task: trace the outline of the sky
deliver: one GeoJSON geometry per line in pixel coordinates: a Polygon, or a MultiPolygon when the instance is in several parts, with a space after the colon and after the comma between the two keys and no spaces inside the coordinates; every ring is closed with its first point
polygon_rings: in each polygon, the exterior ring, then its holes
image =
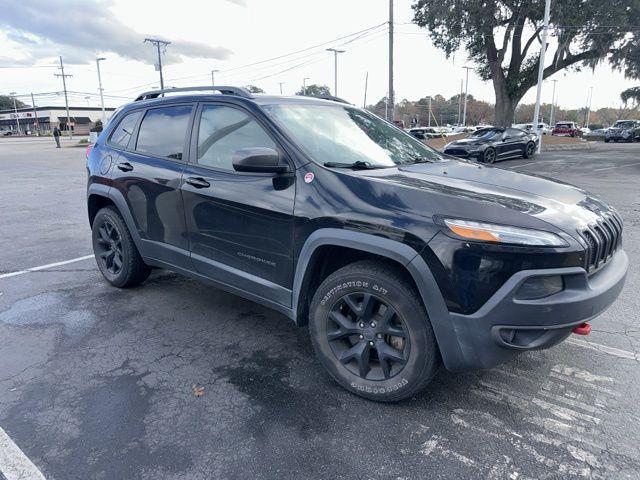
{"type": "MultiPolygon", "coordinates": [[[[143,43],[146,36],[171,41],[163,55],[165,86],[210,85],[212,69],[218,85],[257,85],[269,93],[295,94],[303,82],[325,84],[334,90],[334,55],[325,48],[337,48],[346,51],[338,56],[338,95],[359,106],[364,102],[365,78],[368,73],[367,104],[373,103],[386,95],[388,82],[388,0],[324,0],[315,2],[299,0],[183,0],[170,2],[162,0],[3,0],[0,16],[0,94],[36,94],[36,104],[63,105],[62,82],[56,67],[60,54],[64,60],[71,105],[99,105],[96,57],[106,57],[100,64],[106,106],[118,106],[159,85],[159,76],[154,66],[156,52],[152,45],[143,43]]],[[[460,92],[465,65],[469,65],[463,50],[449,59],[432,45],[425,31],[412,24],[411,0],[395,0],[395,89],[397,101],[440,94],[448,98],[460,92]]],[[[558,79],[556,93],[559,105],[566,109],[586,106],[589,89],[593,87],[592,108],[619,107],[621,90],[638,84],[602,63],[594,70],[558,73],[551,78],[558,79]]],[[[494,103],[493,86],[470,72],[468,92],[476,98],[494,103]]],[[[542,101],[551,103],[552,81],[543,83],[542,101]]],[[[535,102],[535,88],[524,97],[525,104],[535,102]]],[[[29,97],[18,97],[30,104],[29,97]]]]}

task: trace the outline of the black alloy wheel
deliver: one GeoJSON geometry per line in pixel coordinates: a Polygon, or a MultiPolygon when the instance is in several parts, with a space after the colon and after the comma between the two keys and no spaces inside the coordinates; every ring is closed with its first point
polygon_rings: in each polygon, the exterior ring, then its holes
{"type": "Polygon", "coordinates": [[[531,142],[530,142],[526,145],[525,150],[525,152],[523,158],[528,159],[526,158],[530,158],[535,155],[536,147],[535,143],[531,142]]]}
{"type": "Polygon", "coordinates": [[[105,270],[115,276],[119,275],[122,269],[124,261],[123,254],[122,237],[118,230],[108,219],[104,219],[98,229],[98,236],[96,244],[96,258],[101,262],[104,269],[105,270]]]}
{"type": "Polygon", "coordinates": [[[493,147],[489,147],[484,151],[482,159],[483,158],[484,163],[492,164],[495,162],[496,158],[496,151],[493,147]]]}
{"type": "Polygon", "coordinates": [[[352,373],[366,380],[386,380],[395,376],[402,370],[408,359],[410,350],[409,336],[405,325],[400,315],[386,302],[373,294],[357,292],[345,295],[335,303],[328,316],[327,339],[335,358],[352,373]]]}

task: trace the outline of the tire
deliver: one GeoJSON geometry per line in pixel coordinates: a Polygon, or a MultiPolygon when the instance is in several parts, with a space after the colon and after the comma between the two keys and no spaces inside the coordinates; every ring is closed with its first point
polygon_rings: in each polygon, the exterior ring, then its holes
{"type": "Polygon", "coordinates": [[[396,267],[382,262],[366,260],[356,262],[339,269],[324,280],[314,295],[310,309],[309,330],[314,349],[321,364],[333,379],[348,391],[370,400],[385,402],[398,401],[414,395],[424,389],[433,377],[438,367],[439,352],[430,322],[419,295],[396,267]],[[379,361],[384,352],[383,361],[379,361]]]}
{"type": "Polygon", "coordinates": [[[151,269],[145,264],[136,247],[123,219],[117,210],[112,207],[105,207],[98,211],[92,225],[92,240],[94,253],[98,267],[106,280],[114,286],[121,288],[133,287],[139,285],[149,276],[151,269]]]}
{"type": "Polygon", "coordinates": [[[605,143],[609,143],[610,140],[606,138],[604,140],[605,143]]]}
{"type": "Polygon", "coordinates": [[[529,142],[525,147],[523,153],[523,158],[526,159],[533,157],[535,155],[536,147],[536,146],[534,142],[529,142]]]}
{"type": "Polygon", "coordinates": [[[492,147],[487,147],[489,148],[485,149],[482,155],[482,161],[485,163],[491,164],[495,163],[496,159],[496,150],[492,147]]]}

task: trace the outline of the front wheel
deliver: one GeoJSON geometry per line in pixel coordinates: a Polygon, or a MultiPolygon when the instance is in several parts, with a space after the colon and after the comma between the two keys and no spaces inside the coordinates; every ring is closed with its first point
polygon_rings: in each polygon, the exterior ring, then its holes
{"type": "Polygon", "coordinates": [[[124,221],[118,211],[111,207],[105,207],[98,211],[92,225],[92,239],[94,254],[99,268],[105,279],[115,286],[121,288],[132,287],[141,283],[149,276],[151,269],[145,264],[136,247],[124,221]]]}
{"type": "Polygon", "coordinates": [[[529,142],[525,147],[523,154],[523,158],[526,159],[530,158],[534,156],[536,150],[536,146],[534,142],[529,142]]]}
{"type": "Polygon", "coordinates": [[[310,308],[310,334],[315,351],[321,364],[334,379],[347,390],[365,398],[378,401],[397,401],[418,393],[430,382],[437,369],[439,355],[435,338],[426,312],[419,296],[415,289],[394,266],[374,261],[360,261],[339,269],[324,280],[316,292],[310,308]]]}
{"type": "Polygon", "coordinates": [[[489,147],[483,152],[482,157],[482,161],[485,163],[492,164],[495,162],[496,158],[496,151],[493,147],[489,147]]]}

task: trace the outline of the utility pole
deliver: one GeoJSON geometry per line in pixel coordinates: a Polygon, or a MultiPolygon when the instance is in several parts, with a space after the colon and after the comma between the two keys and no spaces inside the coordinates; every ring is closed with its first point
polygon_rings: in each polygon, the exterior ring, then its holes
{"type": "Polygon", "coordinates": [[[303,77],[303,95],[306,96],[306,80],[310,79],[310,77],[303,77]]]}
{"type": "Polygon", "coordinates": [[[588,101],[587,105],[586,120],[585,127],[589,128],[588,125],[589,125],[590,117],[590,113],[592,100],[593,86],[591,86],[589,90],[588,101]]]}
{"type": "Polygon", "coordinates": [[[97,74],[98,74],[99,88],[102,115],[101,116],[103,127],[104,127],[106,120],[104,102],[103,89],[101,79],[100,65],[100,61],[106,60],[106,58],[102,57],[98,57],[100,58],[96,58],[97,74]]]}
{"type": "Polygon", "coordinates": [[[394,108],[395,102],[393,78],[393,68],[394,38],[393,40],[394,33],[393,0],[389,0],[389,19],[388,24],[389,28],[388,62],[389,60],[388,73],[389,77],[388,82],[388,96],[389,100],[387,105],[387,120],[393,122],[394,118],[394,108]]]}
{"type": "Polygon", "coordinates": [[[171,42],[160,40],[159,39],[145,38],[144,43],[150,43],[156,46],[157,51],[158,63],[158,67],[160,78],[160,90],[164,89],[164,84],[162,66],[161,52],[161,48],[166,48],[171,42]]]}
{"type": "Polygon", "coordinates": [[[10,92],[10,95],[13,97],[14,109],[18,134],[21,134],[21,131],[17,109],[17,104],[15,94],[16,96],[17,92],[10,92]]]}
{"type": "Polygon", "coordinates": [[[212,86],[215,86],[215,76],[214,74],[220,70],[216,69],[212,69],[211,72],[212,86]]]}
{"type": "Polygon", "coordinates": [[[367,70],[365,77],[364,93],[363,108],[366,108],[367,97],[368,81],[368,72],[367,70]]]}
{"type": "Polygon", "coordinates": [[[282,85],[286,82],[279,82],[280,93],[281,95],[283,94],[283,90],[282,85]]]}
{"type": "Polygon", "coordinates": [[[61,70],[61,74],[55,74],[53,75],[62,78],[64,95],[65,101],[65,105],[67,117],[67,123],[66,125],[68,137],[72,139],[72,135],[70,123],[70,118],[68,102],[68,98],[66,84],[66,77],[72,77],[72,74],[64,74],[64,68],[62,56],[60,56],[59,59],[60,63],[60,67],[57,67],[61,70]]]}
{"type": "Polygon", "coordinates": [[[462,122],[463,126],[466,126],[466,120],[467,106],[468,94],[469,72],[472,68],[473,67],[468,67],[466,66],[462,68],[467,70],[466,71],[466,79],[465,88],[464,99],[463,116],[463,120],[462,122]]]}
{"type": "Polygon", "coordinates": [[[39,121],[37,115],[37,109],[36,107],[33,93],[31,93],[32,107],[34,115],[36,128],[37,134],[37,136],[40,136],[40,128],[39,121]]]}
{"type": "Polygon", "coordinates": [[[430,95],[428,98],[428,127],[431,127],[432,107],[432,98],[430,95]]]}
{"type": "Polygon", "coordinates": [[[461,81],[460,85],[461,85],[459,98],[458,105],[458,112],[457,121],[458,125],[461,125],[462,102],[463,90],[463,80],[461,77],[461,81]]]}
{"type": "MultiPolygon", "coordinates": [[[[545,0],[544,21],[541,39],[541,50],[539,62],[537,85],[536,102],[534,111],[533,128],[536,134],[540,137],[539,126],[539,117],[542,85],[544,76],[545,55],[547,47],[547,36],[549,27],[550,9],[551,0],[545,0]]],[[[542,141],[539,141],[537,151],[540,153],[542,141]]]]}
{"type": "Polygon", "coordinates": [[[337,58],[339,53],[343,53],[346,51],[344,50],[338,50],[334,48],[328,48],[327,51],[330,51],[334,53],[334,96],[338,97],[338,87],[337,89],[338,82],[337,77],[338,79],[337,67],[338,69],[337,58]]]}
{"type": "Polygon", "coordinates": [[[552,102],[550,115],[549,120],[549,124],[552,128],[554,123],[554,120],[555,109],[556,95],[555,97],[556,89],[556,85],[558,81],[558,80],[554,79],[553,81],[552,79],[553,85],[552,102]]]}

